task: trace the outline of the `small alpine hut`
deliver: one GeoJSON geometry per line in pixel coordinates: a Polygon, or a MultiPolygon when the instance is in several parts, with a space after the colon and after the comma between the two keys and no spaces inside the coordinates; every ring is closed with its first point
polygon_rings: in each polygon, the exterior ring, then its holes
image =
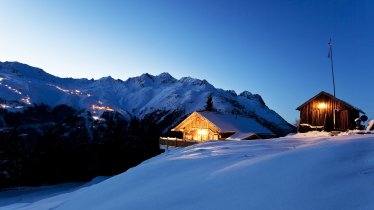
{"type": "Polygon", "coordinates": [[[174,128],[173,127],[172,131],[183,132],[183,140],[197,141],[202,142],[208,140],[216,140],[235,139],[246,140],[264,138],[268,138],[275,137],[275,134],[263,126],[253,119],[244,116],[228,114],[206,111],[200,112],[194,112],[174,128]]]}
{"type": "Polygon", "coordinates": [[[359,117],[360,113],[365,114],[361,109],[357,108],[342,100],[341,100],[326,92],[323,91],[318,94],[307,101],[298,107],[297,108],[300,112],[300,119],[298,129],[299,132],[302,132],[310,130],[339,131],[343,131],[355,128],[355,119],[359,117]]]}

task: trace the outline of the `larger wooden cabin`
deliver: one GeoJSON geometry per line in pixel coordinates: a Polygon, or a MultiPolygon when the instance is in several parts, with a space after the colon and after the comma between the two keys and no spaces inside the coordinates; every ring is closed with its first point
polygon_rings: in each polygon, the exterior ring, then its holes
{"type": "Polygon", "coordinates": [[[342,100],[341,100],[326,92],[323,91],[321,92],[304,103],[297,108],[300,112],[300,125],[310,125],[311,128],[314,128],[327,131],[338,130],[346,130],[355,128],[355,119],[359,117],[360,113],[365,114],[361,109],[357,108],[342,100]]]}
{"type": "Polygon", "coordinates": [[[173,129],[171,131],[183,132],[183,140],[189,140],[202,142],[208,140],[224,140],[228,138],[245,140],[252,139],[275,137],[274,133],[269,130],[263,126],[253,119],[243,116],[204,111],[202,112],[194,112],[173,129]]]}

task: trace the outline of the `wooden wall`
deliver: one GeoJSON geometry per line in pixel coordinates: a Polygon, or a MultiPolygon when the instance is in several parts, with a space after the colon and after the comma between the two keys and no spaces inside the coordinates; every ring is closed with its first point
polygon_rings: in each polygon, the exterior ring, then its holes
{"type": "Polygon", "coordinates": [[[207,120],[198,114],[196,112],[195,114],[190,116],[189,118],[184,121],[179,125],[177,130],[183,132],[183,139],[190,140],[198,141],[215,140],[221,140],[222,138],[219,133],[217,128],[211,123],[207,120]],[[199,133],[200,130],[205,130],[204,134],[199,133]]]}
{"type": "Polygon", "coordinates": [[[342,130],[353,129],[355,126],[354,120],[360,115],[358,111],[347,106],[343,103],[336,99],[327,95],[320,95],[320,96],[312,100],[300,109],[300,123],[305,123],[309,124],[313,126],[325,126],[325,130],[328,131],[334,130],[334,110],[335,112],[335,130],[342,130]],[[323,108],[319,107],[319,103],[325,103],[327,107],[323,108]]]}

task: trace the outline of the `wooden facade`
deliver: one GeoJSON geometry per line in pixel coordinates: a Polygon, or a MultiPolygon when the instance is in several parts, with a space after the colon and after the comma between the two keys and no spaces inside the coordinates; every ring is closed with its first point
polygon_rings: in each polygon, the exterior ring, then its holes
{"type": "Polygon", "coordinates": [[[205,141],[210,139],[213,140],[221,140],[225,138],[219,132],[220,129],[197,112],[194,112],[182,122],[173,129],[171,130],[174,131],[178,131],[183,133],[183,139],[187,140],[202,141],[200,142],[205,141]]]}
{"type": "Polygon", "coordinates": [[[321,130],[329,131],[336,130],[341,130],[341,131],[355,128],[355,119],[359,117],[360,113],[364,113],[363,111],[341,100],[326,92],[323,91],[318,94],[297,108],[300,112],[300,121],[299,123],[303,125],[307,124],[314,128],[321,128],[321,130]]]}

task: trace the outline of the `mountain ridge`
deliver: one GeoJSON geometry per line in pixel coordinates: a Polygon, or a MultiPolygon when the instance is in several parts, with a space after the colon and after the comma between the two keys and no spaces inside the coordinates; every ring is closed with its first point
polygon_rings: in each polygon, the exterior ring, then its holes
{"type": "Polygon", "coordinates": [[[61,78],[48,73],[41,69],[17,62],[0,62],[0,102],[2,107],[11,106],[11,102],[17,101],[24,106],[43,103],[53,107],[59,104],[66,104],[76,108],[87,109],[94,115],[100,116],[104,111],[117,111],[129,119],[134,117],[142,119],[149,118],[155,122],[160,122],[160,119],[166,119],[168,115],[177,116],[169,122],[168,129],[194,111],[203,110],[208,96],[212,94],[214,108],[221,112],[245,115],[255,119],[263,125],[279,135],[285,135],[295,129],[278,114],[268,107],[260,95],[245,91],[239,94],[232,90],[225,90],[215,87],[206,80],[184,77],[178,80],[165,71],[157,76],[146,73],[136,77],[131,77],[124,81],[107,76],[96,80],[88,79],[61,78]]]}

